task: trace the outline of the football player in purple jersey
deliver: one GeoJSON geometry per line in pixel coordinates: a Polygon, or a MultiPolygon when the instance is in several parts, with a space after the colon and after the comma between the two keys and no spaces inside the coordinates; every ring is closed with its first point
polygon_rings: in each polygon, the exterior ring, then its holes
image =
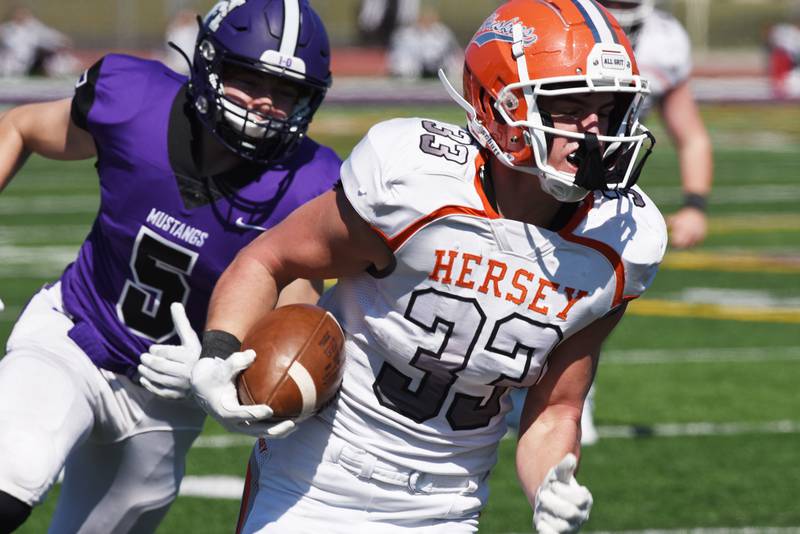
{"type": "MultiPolygon", "coordinates": [[[[172,361],[158,350],[160,345],[188,338],[203,325],[213,284],[240,249],[301,205],[332,188],[342,162],[332,150],[309,139],[305,133],[331,82],[329,42],[321,20],[306,0],[227,0],[219,2],[201,22],[189,79],[157,62],[120,55],[106,55],[79,78],[72,98],[11,108],[0,120],[0,190],[33,153],[61,161],[95,158],[101,196],[97,217],[77,256],[58,280],[38,291],[22,312],[8,340],[6,356],[0,362],[0,532],[12,532],[44,498],[64,467],[64,482],[49,532],[153,532],[175,498],[185,469],[185,455],[202,428],[205,414],[189,396],[188,364],[172,361]]],[[[317,281],[300,280],[281,294],[281,302],[316,302],[322,285],[317,281]]]]}

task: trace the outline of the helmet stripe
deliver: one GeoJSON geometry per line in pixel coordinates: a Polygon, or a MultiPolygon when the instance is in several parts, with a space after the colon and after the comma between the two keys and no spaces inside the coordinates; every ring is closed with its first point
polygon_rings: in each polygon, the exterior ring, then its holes
{"type": "Polygon", "coordinates": [[[300,11],[299,0],[284,0],[284,13],[283,28],[280,45],[279,53],[283,56],[294,57],[296,52],[300,29],[300,11]]]}
{"type": "Polygon", "coordinates": [[[593,0],[572,0],[572,2],[581,13],[590,29],[597,43],[620,43],[617,36],[604,13],[593,0]]]}
{"type": "Polygon", "coordinates": [[[618,36],[618,32],[613,26],[610,21],[608,17],[608,12],[603,9],[598,9],[598,10],[604,21],[606,26],[608,27],[613,39],[613,43],[621,44],[618,36]]]}

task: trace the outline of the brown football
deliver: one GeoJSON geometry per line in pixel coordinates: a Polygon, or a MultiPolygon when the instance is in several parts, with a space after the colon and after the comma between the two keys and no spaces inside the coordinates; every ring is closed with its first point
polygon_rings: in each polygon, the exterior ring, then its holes
{"type": "Polygon", "coordinates": [[[267,404],[274,410],[273,420],[304,418],[314,414],[335,396],[341,383],[344,363],[343,343],[344,339],[342,329],[334,317],[321,307],[305,304],[294,304],[277,308],[269,313],[253,327],[243,340],[242,350],[253,349],[256,353],[256,360],[237,377],[237,391],[241,404],[267,404]]]}

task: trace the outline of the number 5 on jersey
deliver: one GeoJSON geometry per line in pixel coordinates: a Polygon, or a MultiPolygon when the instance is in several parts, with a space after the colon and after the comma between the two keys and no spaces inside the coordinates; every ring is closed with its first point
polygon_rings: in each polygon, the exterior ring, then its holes
{"type": "Polygon", "coordinates": [[[175,329],[171,319],[169,307],[174,301],[186,304],[190,289],[186,278],[191,274],[199,254],[186,249],[160,236],[146,227],[141,227],[135,242],[130,261],[133,278],[126,281],[117,304],[117,314],[121,321],[132,331],[157,343],[165,341],[173,335],[175,329]]]}

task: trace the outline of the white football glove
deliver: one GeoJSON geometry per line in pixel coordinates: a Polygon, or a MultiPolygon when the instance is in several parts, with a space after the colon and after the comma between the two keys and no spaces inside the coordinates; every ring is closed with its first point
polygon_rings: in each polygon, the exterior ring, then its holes
{"type": "Polygon", "coordinates": [[[584,486],[579,485],[574,475],[577,464],[577,460],[574,454],[568,453],[561,462],[550,470],[538,490],[534,510],[533,525],[540,534],[568,533],[577,532],[588,519],[593,501],[590,491],[584,486]]]}
{"type": "Polygon", "coordinates": [[[233,353],[226,359],[215,357],[202,358],[195,364],[191,374],[191,385],[194,396],[201,407],[229,431],[242,433],[257,437],[270,437],[277,438],[284,437],[296,429],[296,424],[292,419],[272,424],[265,420],[271,418],[274,411],[267,405],[241,405],[238,399],[235,382],[237,375],[251,365],[257,356],[254,350],[233,353]]]}
{"type": "Polygon", "coordinates": [[[171,316],[182,345],[163,345],[153,344],[140,358],[140,364],[137,368],[141,385],[153,393],[165,399],[184,399],[191,393],[191,385],[190,380],[192,368],[200,357],[201,344],[197,335],[190,324],[182,303],[177,302],[170,305],[171,316]]]}
{"type": "Polygon", "coordinates": [[[4,311],[4,304],[2,300],[0,298],[0,312],[4,311]]]}

